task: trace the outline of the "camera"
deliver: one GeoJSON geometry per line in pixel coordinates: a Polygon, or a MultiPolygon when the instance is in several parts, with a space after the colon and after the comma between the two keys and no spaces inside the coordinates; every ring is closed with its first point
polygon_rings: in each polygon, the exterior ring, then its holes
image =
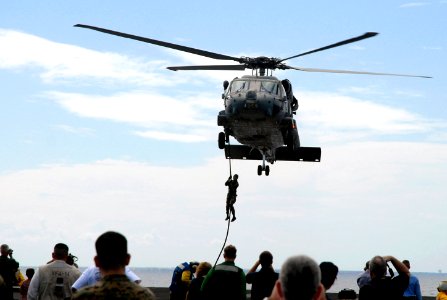
{"type": "Polygon", "coordinates": [[[13,253],[13,249],[9,249],[8,251],[8,255],[12,255],[13,253]]]}

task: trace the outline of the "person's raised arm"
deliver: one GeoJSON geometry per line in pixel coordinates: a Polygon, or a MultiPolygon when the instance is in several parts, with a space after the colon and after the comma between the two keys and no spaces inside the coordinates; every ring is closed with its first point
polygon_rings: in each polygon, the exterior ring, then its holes
{"type": "Polygon", "coordinates": [[[400,261],[394,257],[392,256],[383,256],[384,260],[387,262],[391,262],[392,264],[399,274],[400,275],[405,275],[409,277],[410,276],[410,272],[408,268],[400,261]]]}

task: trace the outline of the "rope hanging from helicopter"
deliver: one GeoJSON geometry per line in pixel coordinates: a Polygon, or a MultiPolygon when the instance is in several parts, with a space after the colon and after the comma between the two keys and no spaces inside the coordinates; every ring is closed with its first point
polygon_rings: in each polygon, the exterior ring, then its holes
{"type": "MultiPolygon", "coordinates": [[[[221,249],[217,258],[214,264],[214,268],[216,266],[221,255],[226,245],[227,240],[229,233],[231,216],[231,211],[230,211],[228,216],[227,225],[227,229],[225,239],[221,249]]],[[[232,173],[231,156],[231,148],[230,141],[228,138],[229,154],[229,165],[230,177],[232,177],[232,173]]]]}

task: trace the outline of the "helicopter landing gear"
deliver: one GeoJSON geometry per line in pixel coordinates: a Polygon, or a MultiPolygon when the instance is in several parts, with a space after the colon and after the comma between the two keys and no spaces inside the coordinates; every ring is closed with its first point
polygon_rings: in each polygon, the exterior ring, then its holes
{"type": "Polygon", "coordinates": [[[263,163],[262,165],[258,165],[257,172],[258,175],[261,176],[263,171],[265,171],[265,175],[269,177],[270,169],[269,165],[265,165],[265,156],[263,153],[263,163]]]}
{"type": "Polygon", "coordinates": [[[263,168],[263,166],[262,165],[258,165],[258,167],[257,172],[259,176],[261,176],[263,171],[265,171],[265,175],[268,176],[269,176],[270,170],[269,165],[268,165],[263,168]]]}
{"type": "Polygon", "coordinates": [[[287,149],[290,151],[294,151],[295,149],[295,145],[293,133],[290,129],[287,133],[286,140],[287,149]]]}
{"type": "Polygon", "coordinates": [[[218,145],[219,149],[223,149],[225,148],[226,138],[226,134],[224,132],[220,132],[218,136],[218,145]]]}

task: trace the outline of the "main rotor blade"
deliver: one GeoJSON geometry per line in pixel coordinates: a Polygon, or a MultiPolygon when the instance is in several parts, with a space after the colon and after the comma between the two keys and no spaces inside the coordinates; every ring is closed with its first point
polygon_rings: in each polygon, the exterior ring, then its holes
{"type": "Polygon", "coordinates": [[[241,71],[245,70],[245,66],[243,65],[202,65],[200,66],[178,66],[168,67],[166,68],[173,71],[184,70],[232,70],[241,71]]]}
{"type": "Polygon", "coordinates": [[[355,42],[378,35],[378,33],[374,32],[368,32],[360,36],[341,41],[327,46],[316,49],[306,52],[293,56],[283,59],[279,62],[281,62],[294,58],[302,56],[321,51],[333,48],[347,44],[355,42]]]}
{"type": "Polygon", "coordinates": [[[78,27],[90,29],[98,31],[109,34],[131,39],[153,44],[164,47],[195,54],[215,59],[226,60],[230,60],[239,61],[240,59],[238,58],[216,53],[184,46],[157,40],[143,37],[129,34],[120,32],[98,27],[87,25],[77,24],[73,27],[78,27]]]}
{"type": "Polygon", "coordinates": [[[414,75],[402,74],[385,73],[369,72],[358,71],[342,70],[321,69],[313,68],[309,68],[293,67],[287,66],[287,68],[301,71],[310,72],[317,72],[336,73],[355,74],[376,75],[397,76],[409,77],[428,78],[433,78],[429,76],[414,75]]]}

